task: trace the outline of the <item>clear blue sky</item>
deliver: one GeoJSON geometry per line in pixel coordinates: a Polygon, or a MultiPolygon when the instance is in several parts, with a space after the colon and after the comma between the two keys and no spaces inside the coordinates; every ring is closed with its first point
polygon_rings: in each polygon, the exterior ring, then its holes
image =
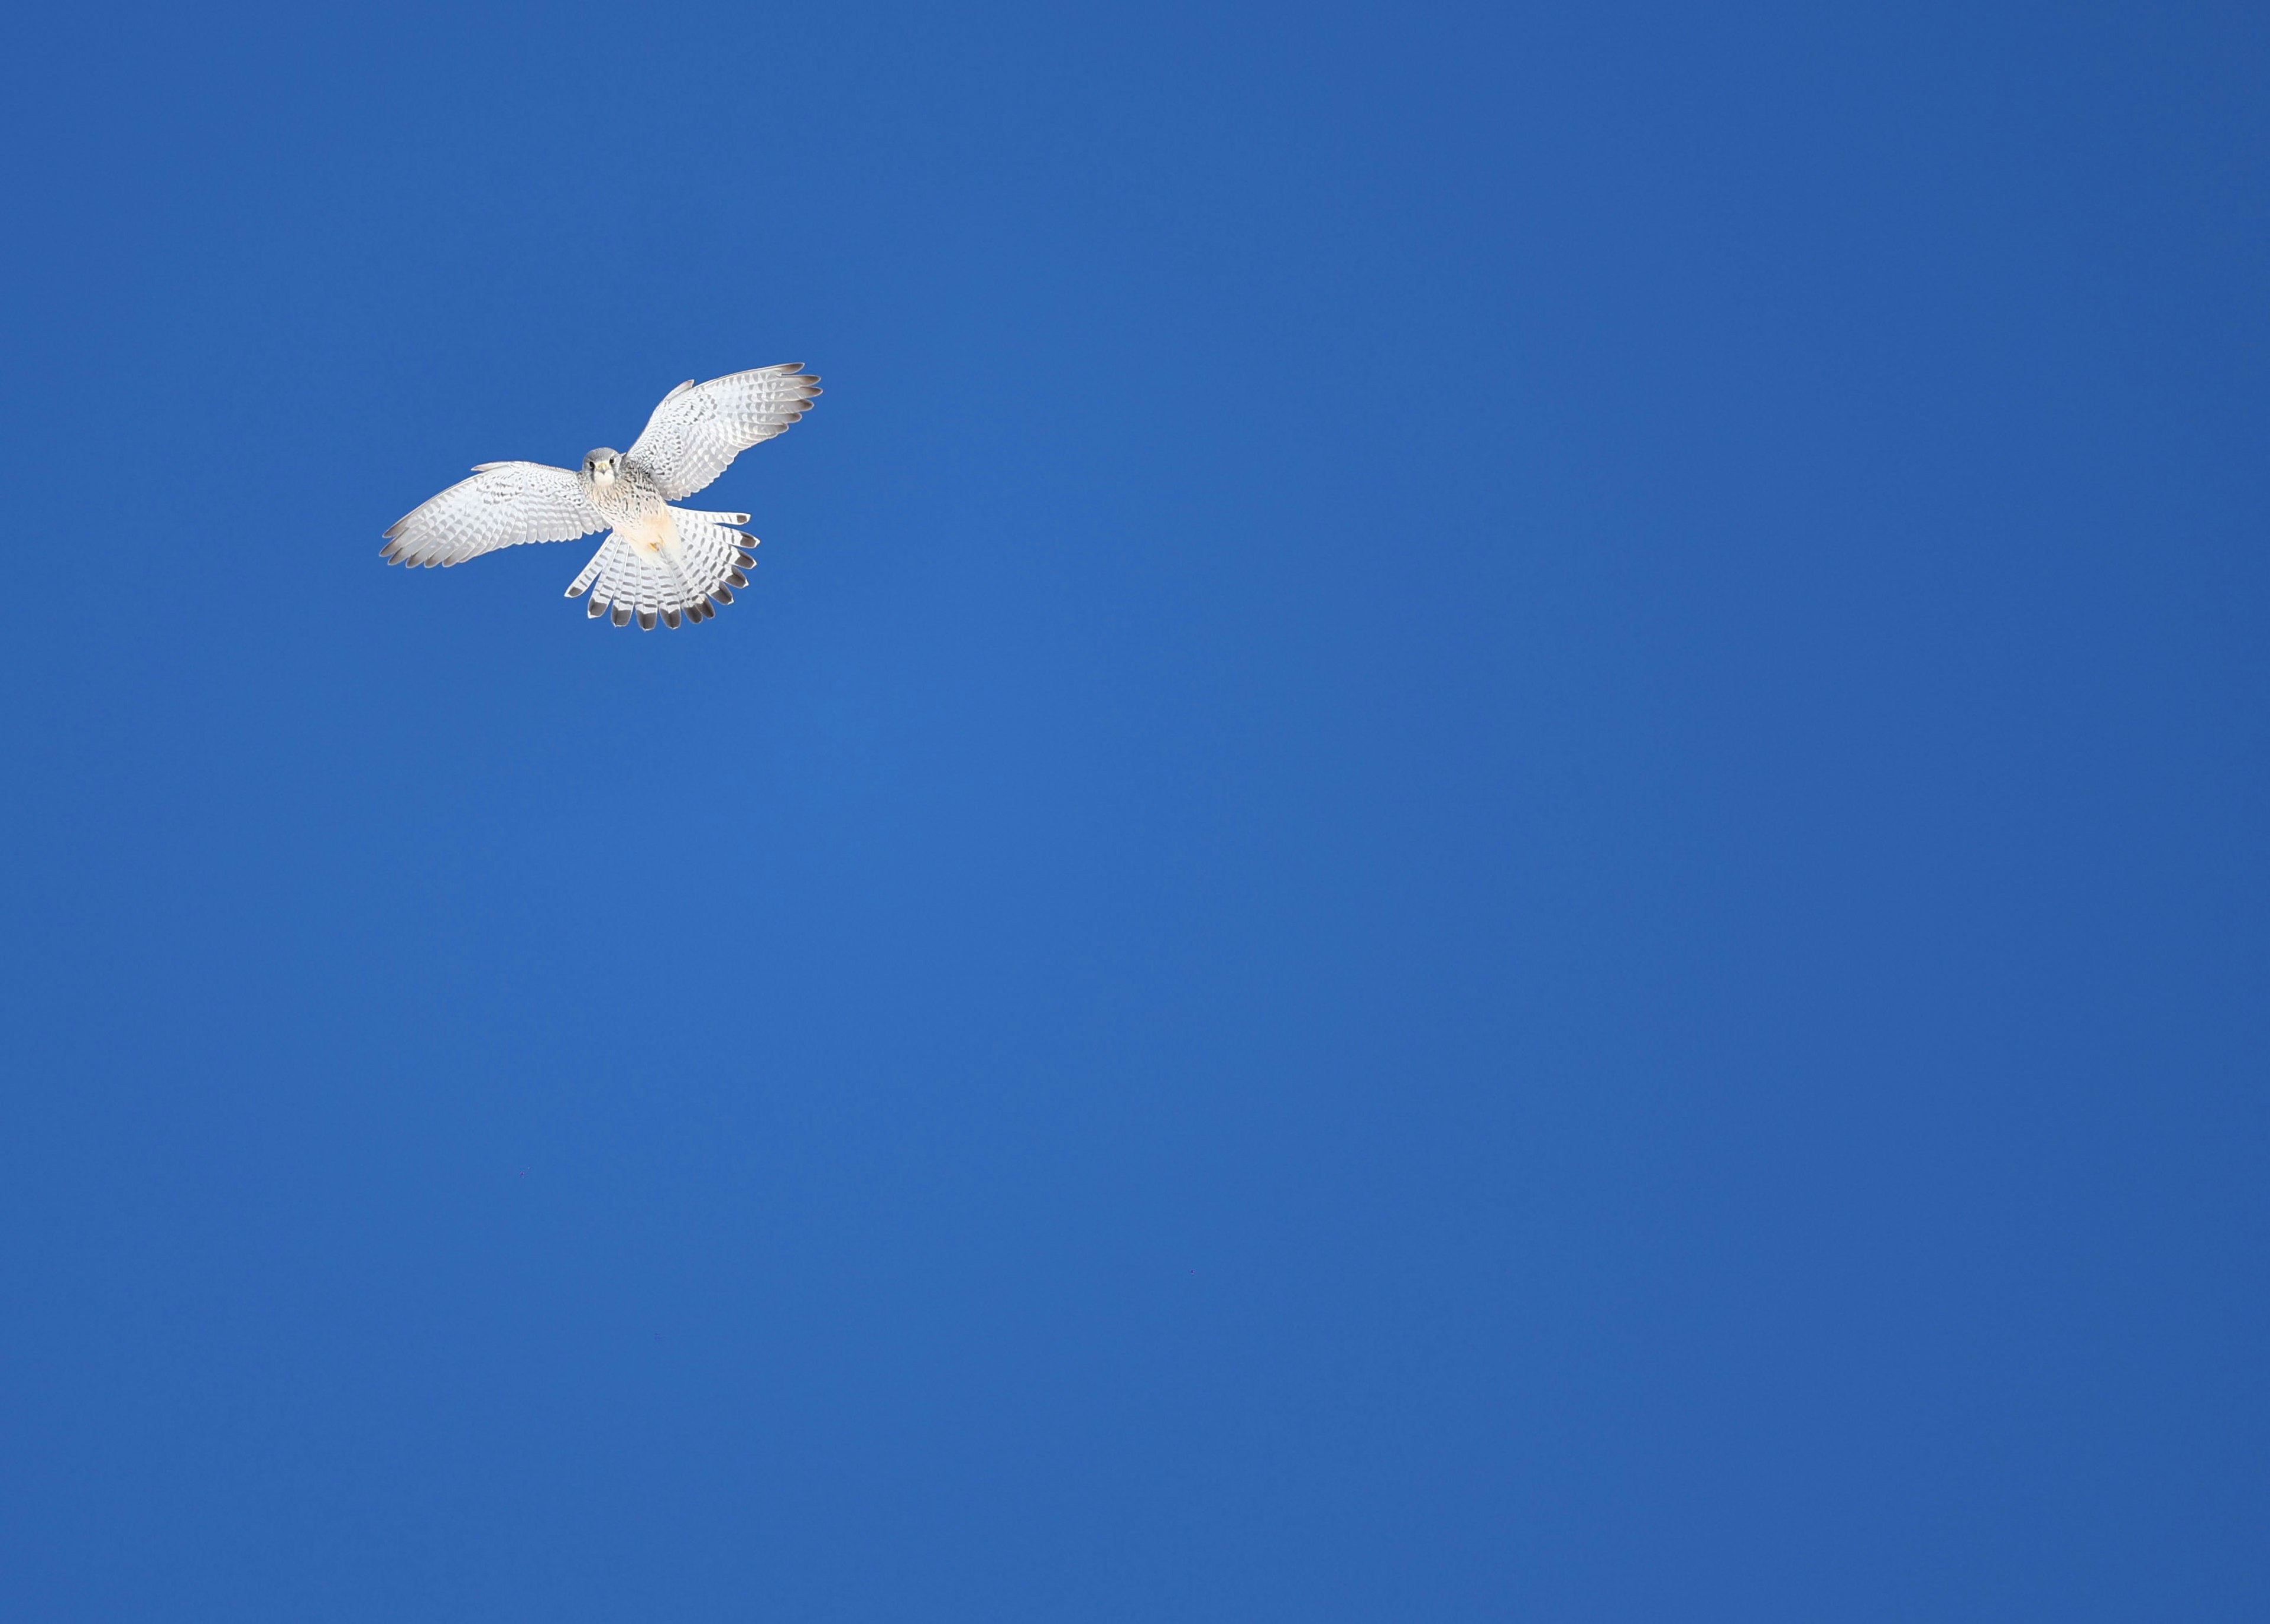
{"type": "Polygon", "coordinates": [[[1923,5],[41,9],[11,25],[0,405],[10,453],[0,959],[0,1614],[38,1621],[1689,1620],[2252,1620],[2270,1615],[2270,28],[2259,7],[1923,5]],[[591,545],[521,548],[445,572],[384,568],[380,531],[475,463],[625,446],[672,383],[793,359],[826,376],[818,410],[712,487],[765,541],[749,591],[698,631],[616,632],[560,596],[591,545]]]}

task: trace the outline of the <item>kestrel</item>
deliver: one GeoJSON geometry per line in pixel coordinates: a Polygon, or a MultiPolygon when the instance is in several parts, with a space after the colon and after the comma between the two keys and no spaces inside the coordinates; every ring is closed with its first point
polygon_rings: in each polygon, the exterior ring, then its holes
{"type": "Polygon", "coordinates": [[[602,529],[612,531],[565,593],[571,599],[590,590],[589,616],[651,630],[658,621],[672,628],[711,617],[746,582],[757,538],[737,528],[750,523],[746,514],[702,512],[669,506],[711,484],[741,451],[786,431],[820,395],[819,380],[789,363],[727,375],[698,385],[690,379],[666,394],[627,454],[603,447],[586,455],[579,471],[521,461],[482,464],[466,479],[427,501],[388,529],[382,556],[394,564],[448,567],[498,548],[527,543],[570,540],[602,529]]]}

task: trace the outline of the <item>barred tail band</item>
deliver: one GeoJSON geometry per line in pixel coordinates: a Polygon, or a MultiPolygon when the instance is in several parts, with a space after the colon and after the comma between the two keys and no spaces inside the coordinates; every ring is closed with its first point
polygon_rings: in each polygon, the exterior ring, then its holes
{"type": "Polygon", "coordinates": [[[649,631],[658,623],[674,628],[714,616],[718,604],[732,602],[733,590],[747,584],[744,570],[753,566],[756,538],[736,528],[749,522],[747,515],[706,513],[671,508],[679,546],[649,554],[614,534],[610,534],[565,594],[571,598],[590,591],[588,612],[591,618],[607,617],[618,627],[636,623],[649,631]]]}

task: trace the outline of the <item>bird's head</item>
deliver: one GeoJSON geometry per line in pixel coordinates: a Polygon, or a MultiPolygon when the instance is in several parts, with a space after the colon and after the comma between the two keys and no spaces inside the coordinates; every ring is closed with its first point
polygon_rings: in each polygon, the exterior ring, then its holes
{"type": "Polygon", "coordinates": [[[612,485],[619,474],[623,454],[609,448],[601,448],[589,452],[583,461],[582,474],[587,482],[602,486],[612,485]]]}

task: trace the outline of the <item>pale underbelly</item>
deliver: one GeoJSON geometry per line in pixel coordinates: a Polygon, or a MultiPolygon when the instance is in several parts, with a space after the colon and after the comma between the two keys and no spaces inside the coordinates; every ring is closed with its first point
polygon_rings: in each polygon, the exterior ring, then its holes
{"type": "Polygon", "coordinates": [[[678,538],[671,510],[664,508],[626,520],[615,526],[617,533],[644,555],[653,556],[667,552],[674,557],[679,551],[678,538]]]}

